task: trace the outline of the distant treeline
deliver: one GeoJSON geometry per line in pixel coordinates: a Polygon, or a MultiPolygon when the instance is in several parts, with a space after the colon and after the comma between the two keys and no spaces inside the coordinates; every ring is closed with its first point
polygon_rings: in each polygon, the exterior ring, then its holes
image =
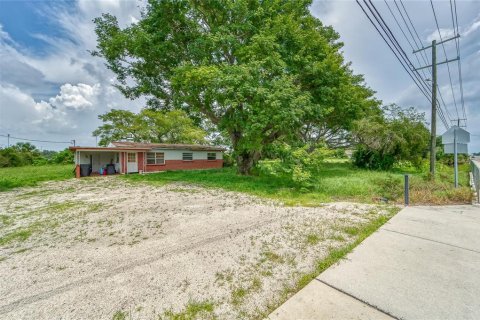
{"type": "Polygon", "coordinates": [[[33,144],[27,143],[17,143],[17,144],[7,148],[0,148],[0,167],[16,167],[28,165],[62,164],[73,163],[73,153],[67,149],[60,151],[45,150],[39,151],[33,144]]]}

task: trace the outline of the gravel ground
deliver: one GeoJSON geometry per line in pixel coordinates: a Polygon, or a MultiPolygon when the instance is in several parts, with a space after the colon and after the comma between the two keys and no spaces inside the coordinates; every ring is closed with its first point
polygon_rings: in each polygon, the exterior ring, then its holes
{"type": "Polygon", "coordinates": [[[46,183],[39,186],[0,193],[0,319],[166,319],[181,315],[185,318],[226,319],[243,319],[260,318],[275,306],[286,287],[292,286],[301,275],[314,269],[314,262],[327,254],[328,250],[354,240],[348,233],[348,227],[357,226],[385,212],[383,208],[364,204],[332,203],[316,208],[290,207],[242,194],[175,183],[164,186],[129,183],[118,177],[98,177],[46,183]]]}

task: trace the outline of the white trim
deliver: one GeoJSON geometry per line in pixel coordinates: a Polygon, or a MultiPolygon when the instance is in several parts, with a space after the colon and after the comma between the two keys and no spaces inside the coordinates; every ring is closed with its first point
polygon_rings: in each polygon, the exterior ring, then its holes
{"type": "Polygon", "coordinates": [[[146,152],[146,164],[149,165],[165,165],[165,152],[146,152]],[[148,163],[148,154],[152,154],[154,155],[153,160],[154,158],[155,163],[148,163]],[[163,162],[161,163],[157,163],[157,154],[162,154],[163,162]]]}

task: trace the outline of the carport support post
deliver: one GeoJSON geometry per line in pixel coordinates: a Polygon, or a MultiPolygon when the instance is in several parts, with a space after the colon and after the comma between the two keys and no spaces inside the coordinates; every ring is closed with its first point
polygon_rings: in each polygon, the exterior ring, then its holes
{"type": "Polygon", "coordinates": [[[408,206],[409,204],[409,175],[404,175],[404,198],[405,206],[408,206]]]}

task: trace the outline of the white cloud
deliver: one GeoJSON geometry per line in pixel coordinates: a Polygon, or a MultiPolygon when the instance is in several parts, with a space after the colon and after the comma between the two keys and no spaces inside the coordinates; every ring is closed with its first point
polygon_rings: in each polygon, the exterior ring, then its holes
{"type": "Polygon", "coordinates": [[[86,84],[80,83],[77,85],[72,85],[68,83],[61,86],[60,94],[49,100],[50,104],[61,110],[66,110],[70,109],[77,110],[94,109],[94,105],[96,104],[98,95],[100,94],[100,84],[96,84],[92,86],[86,84]]]}
{"type": "Polygon", "coordinates": [[[462,34],[462,36],[466,37],[473,33],[480,28],[480,14],[471,24],[471,25],[466,28],[464,32],[460,33],[462,34]]]}
{"type": "Polygon", "coordinates": [[[78,143],[86,145],[95,143],[90,133],[101,123],[97,117],[112,108],[118,108],[138,111],[145,103],[144,99],[131,100],[124,98],[118,90],[112,86],[116,77],[105,67],[102,59],[90,56],[89,50],[96,50],[96,37],[92,20],[106,12],[116,15],[123,26],[139,20],[142,2],[115,0],[101,1],[81,0],[74,3],[75,8],[67,10],[60,5],[50,2],[48,6],[38,6],[38,12],[46,20],[56,24],[63,31],[64,37],[55,37],[45,34],[32,35],[48,45],[46,53],[41,54],[20,46],[11,37],[0,24],[0,133],[7,133],[28,138],[63,140],[76,139],[78,143]]]}
{"type": "Polygon", "coordinates": [[[441,38],[444,40],[445,40],[454,36],[455,34],[454,30],[453,29],[445,28],[440,28],[438,32],[438,30],[434,30],[431,34],[427,36],[427,40],[429,43],[433,41],[434,40],[440,41],[439,32],[440,31],[441,38]]]}
{"type": "MultiPolygon", "coordinates": [[[[96,117],[112,108],[119,108],[137,111],[144,105],[144,98],[133,101],[124,98],[112,85],[115,81],[115,75],[105,67],[102,59],[91,56],[88,50],[96,50],[96,40],[92,19],[108,12],[116,16],[121,26],[137,22],[141,17],[140,12],[146,1],[102,0],[79,0],[71,4],[68,10],[54,2],[39,6],[39,12],[47,22],[57,24],[59,29],[63,31],[63,38],[39,33],[35,36],[48,44],[48,49],[43,55],[20,46],[0,25],[0,133],[8,133],[38,138],[63,140],[76,139],[79,144],[93,144],[95,140],[91,136],[91,132],[101,123],[96,117]]],[[[340,34],[343,42],[346,59],[353,62],[353,69],[358,73],[364,74],[367,82],[385,103],[395,102],[407,106],[415,106],[421,110],[428,111],[429,105],[425,98],[418,90],[358,7],[354,1],[314,1],[311,11],[327,25],[332,25],[340,34]]],[[[465,97],[471,132],[480,135],[480,126],[475,126],[480,120],[480,114],[474,103],[479,100],[478,89],[480,82],[477,74],[479,65],[480,1],[463,1],[458,3],[458,12],[460,24],[465,97]]],[[[405,2],[406,6],[424,44],[439,34],[434,27],[433,16],[426,16],[431,10],[427,2],[405,2]]],[[[447,24],[450,12],[448,2],[436,4],[443,38],[451,34],[451,23],[447,24]]],[[[438,69],[441,88],[448,105],[452,108],[452,98],[448,90],[446,67],[438,69]]],[[[391,24],[392,19],[383,2],[374,3],[391,24]]],[[[397,29],[393,28],[403,46],[410,49],[397,29]]],[[[480,142],[474,148],[480,151],[480,142]]],[[[454,52],[447,51],[450,58],[454,52]]]]}
{"type": "Polygon", "coordinates": [[[63,110],[55,109],[47,102],[43,101],[37,102],[29,95],[23,92],[18,88],[14,86],[4,85],[0,85],[0,112],[2,129],[9,133],[16,132],[23,134],[34,135],[40,134],[45,132],[50,133],[70,131],[75,128],[75,123],[70,123],[67,119],[67,113],[63,110]]]}

